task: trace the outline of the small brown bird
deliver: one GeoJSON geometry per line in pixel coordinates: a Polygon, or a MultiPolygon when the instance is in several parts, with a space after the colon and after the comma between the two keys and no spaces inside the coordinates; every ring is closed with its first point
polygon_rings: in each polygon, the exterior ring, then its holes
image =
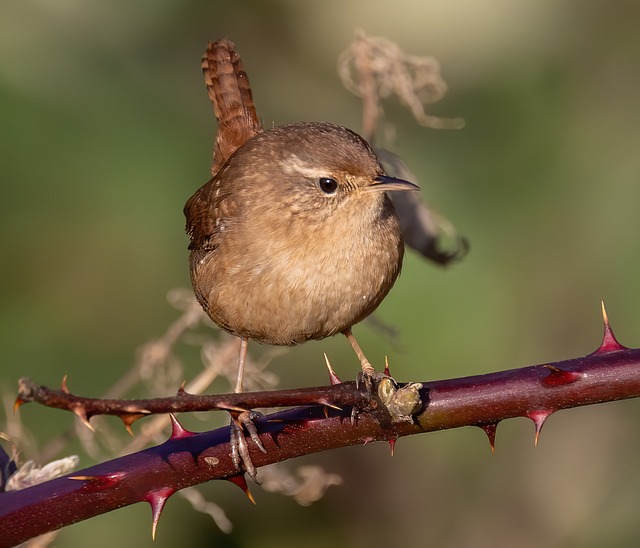
{"type": "MultiPolygon", "coordinates": [[[[391,289],[400,272],[404,250],[399,221],[386,191],[414,190],[419,188],[410,182],[386,176],[372,148],[355,132],[337,125],[317,122],[288,124],[261,132],[247,79],[232,42],[222,41],[209,45],[203,62],[216,55],[215,62],[207,63],[205,75],[209,75],[219,129],[214,156],[214,176],[190,198],[184,208],[189,238],[191,278],[196,297],[212,320],[223,329],[239,337],[241,344],[236,391],[241,391],[248,339],[271,345],[293,345],[342,333],[346,335],[359,357],[364,375],[376,375],[351,333],[351,327],[373,312],[391,289]],[[234,124],[244,129],[245,138],[238,139],[234,124]],[[219,161],[224,149],[230,154],[224,162],[219,161]],[[225,91],[227,79],[236,84],[225,91]]],[[[232,442],[234,437],[247,471],[254,476],[241,426],[252,432],[252,424],[244,417],[232,424],[232,442]]],[[[236,451],[233,459],[240,468],[240,460],[236,451]]]]}

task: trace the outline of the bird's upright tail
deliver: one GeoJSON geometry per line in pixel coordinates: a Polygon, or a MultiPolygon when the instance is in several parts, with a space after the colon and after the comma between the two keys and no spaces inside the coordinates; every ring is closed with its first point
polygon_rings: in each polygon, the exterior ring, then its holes
{"type": "Polygon", "coordinates": [[[233,42],[227,39],[222,39],[215,42],[210,41],[203,55],[201,64],[209,97],[212,103],[218,126],[213,152],[212,175],[216,174],[229,157],[250,138],[262,131],[262,125],[257,115],[249,81],[239,54],[233,42]]]}

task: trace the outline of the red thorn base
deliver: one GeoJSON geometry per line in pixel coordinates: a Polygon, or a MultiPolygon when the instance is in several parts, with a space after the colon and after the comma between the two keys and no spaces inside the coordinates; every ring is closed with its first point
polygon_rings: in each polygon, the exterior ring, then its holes
{"type": "Polygon", "coordinates": [[[169,413],[172,425],[172,433],[169,439],[178,439],[187,438],[195,435],[195,433],[187,430],[181,425],[173,413],[169,413]]]}
{"type": "Polygon", "coordinates": [[[328,369],[330,381],[331,385],[335,385],[343,383],[342,382],[337,375],[333,369],[326,353],[324,353],[325,362],[328,369]]]}
{"type": "Polygon", "coordinates": [[[540,433],[544,424],[546,420],[553,412],[553,410],[541,410],[537,411],[532,411],[527,413],[526,416],[531,419],[534,423],[536,431],[534,441],[534,445],[537,446],[538,444],[540,433]]]}
{"type": "Polygon", "coordinates": [[[397,440],[396,438],[392,438],[388,440],[389,446],[390,444],[390,449],[391,457],[395,456],[394,455],[396,442],[397,440]]]}
{"type": "Polygon", "coordinates": [[[492,454],[495,454],[495,440],[498,423],[492,423],[480,425],[476,425],[483,430],[487,436],[490,444],[492,454]]]}
{"type": "Polygon", "coordinates": [[[605,308],[604,301],[601,302],[604,327],[604,334],[600,347],[592,354],[612,352],[623,350],[627,350],[628,348],[618,342],[610,325],[607,313],[605,308]]]}
{"type": "Polygon", "coordinates": [[[552,387],[553,386],[559,386],[572,383],[578,381],[582,376],[580,373],[564,370],[552,365],[545,365],[544,368],[549,372],[546,376],[542,378],[542,383],[546,386],[552,387]]]}
{"type": "Polygon", "coordinates": [[[249,499],[255,506],[256,502],[253,496],[248,487],[244,474],[238,474],[227,478],[227,480],[241,488],[241,489],[246,495],[249,499]]]}
{"type": "Polygon", "coordinates": [[[159,520],[161,514],[166,502],[171,495],[176,492],[176,489],[171,487],[164,487],[149,492],[145,497],[145,500],[150,504],[152,511],[152,516],[153,520],[152,525],[152,539],[155,540],[157,527],[159,520]]]}

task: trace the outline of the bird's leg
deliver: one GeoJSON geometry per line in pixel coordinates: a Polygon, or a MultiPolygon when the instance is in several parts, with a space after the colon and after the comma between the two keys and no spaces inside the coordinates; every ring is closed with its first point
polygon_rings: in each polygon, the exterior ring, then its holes
{"type": "Polygon", "coordinates": [[[240,337],[240,345],[238,365],[237,372],[236,384],[234,389],[234,393],[239,393],[243,391],[243,381],[246,358],[248,346],[248,339],[245,337],[240,337]]]}
{"type": "MultiPolygon", "coordinates": [[[[259,415],[249,409],[243,411],[231,411],[230,438],[231,455],[233,463],[238,470],[245,469],[252,479],[257,482],[257,471],[251,460],[244,432],[246,430],[255,444],[262,452],[267,453],[258,435],[256,427],[253,420],[259,415]]],[[[248,343],[247,337],[240,337],[240,348],[236,384],[234,389],[234,393],[239,393],[243,391],[243,381],[248,343]]]]}
{"type": "Polygon", "coordinates": [[[376,376],[376,371],[365,356],[362,350],[354,336],[349,328],[343,332],[349,342],[354,350],[361,364],[362,372],[365,376],[372,378],[376,376]]]}
{"type": "Polygon", "coordinates": [[[349,328],[343,332],[354,350],[360,361],[362,370],[358,375],[356,379],[356,387],[362,382],[366,388],[367,392],[372,393],[377,391],[381,382],[386,382],[390,381],[395,385],[395,381],[386,374],[377,372],[365,356],[357,341],[349,328]]]}
{"type": "MultiPolygon", "coordinates": [[[[376,395],[389,410],[390,412],[398,414],[397,410],[391,406],[394,396],[398,391],[398,386],[394,379],[388,375],[388,364],[384,373],[378,373],[373,367],[367,359],[352,333],[350,328],[342,332],[346,337],[359,358],[362,370],[356,378],[356,388],[362,383],[367,393],[376,395]]],[[[351,423],[355,425],[359,411],[358,407],[353,407],[351,414],[351,423]]],[[[418,396],[416,406],[421,402],[418,396]]],[[[405,415],[400,415],[404,418],[405,415]]]]}

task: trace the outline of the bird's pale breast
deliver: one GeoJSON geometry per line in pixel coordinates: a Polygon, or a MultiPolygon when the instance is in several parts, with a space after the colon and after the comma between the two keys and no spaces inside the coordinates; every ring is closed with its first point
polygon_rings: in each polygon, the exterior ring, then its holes
{"type": "Polygon", "coordinates": [[[382,193],[373,195],[365,205],[371,211],[362,211],[362,204],[358,204],[358,215],[352,215],[346,210],[316,229],[307,222],[300,226],[293,220],[266,227],[257,218],[229,227],[228,235],[222,234],[215,251],[204,254],[192,253],[192,276],[198,275],[200,282],[198,298],[214,321],[229,332],[268,344],[291,345],[314,339],[320,339],[343,331],[365,318],[378,306],[390,290],[400,271],[403,249],[398,221],[389,199],[382,193]],[[203,286],[203,278],[210,282],[203,286]]]}

